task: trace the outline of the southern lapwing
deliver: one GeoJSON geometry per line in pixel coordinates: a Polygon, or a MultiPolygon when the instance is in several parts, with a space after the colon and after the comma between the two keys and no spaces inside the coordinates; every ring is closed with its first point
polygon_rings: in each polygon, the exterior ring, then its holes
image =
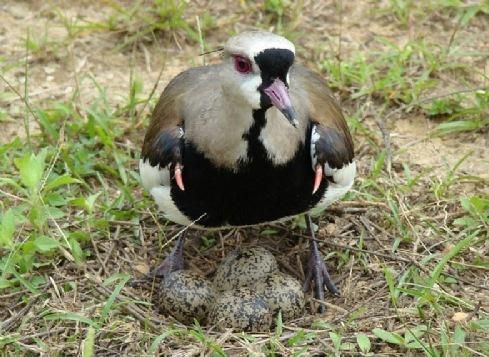
{"type": "MultiPolygon", "coordinates": [[[[198,228],[215,229],[256,225],[280,220],[304,213],[311,236],[307,275],[303,288],[308,289],[314,279],[316,299],[324,300],[324,286],[332,293],[339,293],[329,276],[315,239],[309,211],[323,209],[343,196],[352,187],[356,169],[352,139],[338,103],[320,76],[299,64],[294,64],[295,46],[283,37],[268,32],[250,31],[231,37],[224,46],[222,63],[189,69],[176,76],[164,90],[154,110],[149,128],[145,136],[140,163],[140,172],[143,185],[151,194],[165,218],[177,223],[198,228]]],[[[183,252],[184,235],[182,233],[173,251],[153,273],[160,276],[183,267],[183,252]]]]}

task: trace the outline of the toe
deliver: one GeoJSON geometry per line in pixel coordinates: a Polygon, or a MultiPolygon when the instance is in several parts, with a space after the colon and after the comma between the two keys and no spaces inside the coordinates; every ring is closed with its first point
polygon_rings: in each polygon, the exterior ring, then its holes
{"type": "Polygon", "coordinates": [[[340,291],[339,290],[335,285],[330,276],[324,263],[323,264],[322,269],[322,273],[324,285],[328,290],[330,292],[335,295],[339,296],[340,295],[340,291]]]}

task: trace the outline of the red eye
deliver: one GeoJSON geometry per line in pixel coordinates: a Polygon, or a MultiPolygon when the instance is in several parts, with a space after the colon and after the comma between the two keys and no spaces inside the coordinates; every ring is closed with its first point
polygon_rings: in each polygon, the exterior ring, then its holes
{"type": "Polygon", "coordinates": [[[251,72],[252,67],[251,63],[246,57],[240,56],[239,55],[234,57],[235,67],[238,72],[245,74],[251,72]]]}

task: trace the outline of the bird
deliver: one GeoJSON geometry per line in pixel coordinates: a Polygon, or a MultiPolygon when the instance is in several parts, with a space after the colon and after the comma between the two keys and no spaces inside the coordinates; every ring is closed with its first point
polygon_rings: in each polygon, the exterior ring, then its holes
{"type": "MultiPolygon", "coordinates": [[[[255,30],[240,33],[229,38],[222,49],[222,59],[220,63],[187,69],[172,79],[163,91],[153,111],[143,144],[139,167],[142,185],[150,194],[165,218],[181,225],[204,229],[222,229],[251,226],[286,220],[304,213],[311,240],[303,290],[310,290],[314,281],[314,296],[323,303],[326,289],[334,294],[340,294],[329,274],[316,240],[311,214],[324,209],[344,196],[352,187],[356,173],[353,140],[340,106],[323,78],[315,72],[296,62],[295,45],[286,38],[270,32],[255,30]]],[[[179,237],[172,251],[153,272],[153,276],[163,277],[175,270],[183,269],[183,255],[185,232],[179,237]]],[[[319,309],[322,313],[326,307],[321,302],[319,309]]]]}

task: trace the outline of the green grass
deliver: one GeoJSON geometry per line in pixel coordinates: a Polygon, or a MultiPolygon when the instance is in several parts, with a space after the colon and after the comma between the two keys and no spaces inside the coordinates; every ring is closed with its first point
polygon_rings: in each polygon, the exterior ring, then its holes
{"type": "Polygon", "coordinates": [[[458,53],[447,53],[435,43],[429,43],[425,40],[416,40],[400,46],[384,39],[378,39],[380,50],[357,54],[352,58],[340,62],[333,56],[324,60],[321,64],[322,68],[329,77],[331,85],[340,90],[345,91],[345,95],[353,99],[375,100],[386,106],[399,107],[407,112],[420,111],[429,118],[437,121],[444,120],[433,130],[433,135],[442,136],[461,132],[486,130],[489,126],[489,114],[486,110],[489,106],[489,88],[483,87],[467,90],[450,92],[441,96],[428,96],[434,89],[443,89],[446,84],[446,78],[455,75],[464,78],[470,73],[472,67],[453,61],[458,53]]]}
{"type": "MultiPolygon", "coordinates": [[[[369,21],[390,21],[400,36],[410,29],[427,35],[401,40],[387,32],[357,50],[341,53],[320,50],[332,44],[314,36],[315,23],[298,23],[298,19],[314,18],[305,5],[287,1],[244,2],[234,10],[216,15],[200,12],[187,2],[154,0],[131,3],[108,2],[100,18],[69,17],[67,8],[52,8],[47,12],[57,26],[65,29],[65,36],[55,41],[48,25],[36,33],[31,29],[17,38],[20,50],[16,60],[0,56],[1,89],[0,127],[25,126],[30,135],[10,135],[0,143],[0,309],[0,351],[6,355],[24,355],[30,353],[95,355],[124,347],[132,354],[181,352],[222,356],[239,352],[251,355],[310,355],[319,351],[332,355],[378,355],[388,351],[396,355],[461,356],[489,355],[489,315],[487,299],[489,221],[488,178],[470,172],[465,165],[474,162],[489,169],[488,161],[464,145],[488,135],[489,82],[480,61],[485,52],[467,51],[468,42],[486,39],[477,30],[489,24],[487,5],[437,0],[422,3],[411,1],[390,1],[382,8],[371,6],[365,13],[369,21]],[[320,59],[310,65],[323,72],[335,93],[341,97],[356,143],[360,172],[354,191],[334,210],[317,218],[329,268],[341,281],[345,297],[327,299],[331,304],[325,317],[309,315],[294,322],[278,320],[274,330],[267,334],[230,333],[227,337],[204,325],[183,326],[153,311],[151,292],[127,288],[126,284],[136,265],[161,258],[176,227],[158,218],[154,204],[142,193],[136,169],[144,129],[158,93],[152,94],[154,83],[146,80],[140,57],[130,69],[129,80],[119,82],[126,95],[116,100],[108,82],[89,71],[82,73],[72,95],[38,100],[29,95],[40,82],[38,70],[51,61],[71,72],[69,51],[78,57],[79,43],[88,38],[110,44],[110,53],[138,54],[137,45],[144,44],[155,58],[154,47],[177,48],[175,37],[198,54],[202,49],[219,47],[218,35],[239,31],[236,22],[273,29],[299,41],[298,49],[314,47],[317,52],[303,56],[320,59]],[[400,147],[384,132],[406,118],[429,121],[434,129],[417,140],[446,140],[461,147],[460,154],[440,171],[441,159],[430,166],[399,158],[409,147],[400,147]],[[28,78],[24,85],[17,83],[14,72],[25,68],[28,78]],[[444,34],[431,30],[438,23],[450,29],[444,34]],[[92,88],[90,100],[82,97],[87,86],[92,88]],[[32,57],[25,66],[26,51],[32,57]],[[195,18],[199,17],[200,35],[195,18]]],[[[303,235],[304,224],[300,218],[289,223],[234,234],[244,242],[258,238],[266,244],[276,244],[285,255],[295,243],[294,235],[303,235]]],[[[204,268],[221,257],[218,234],[198,236],[193,265],[204,268]]],[[[229,251],[236,242],[231,236],[224,244],[229,251]]],[[[185,60],[185,65],[198,62],[194,57],[185,60]]]]}
{"type": "Polygon", "coordinates": [[[50,260],[54,251],[62,249],[77,262],[83,261],[86,255],[81,248],[82,243],[95,239],[98,233],[92,233],[92,229],[103,230],[107,220],[114,219],[133,219],[133,211],[118,211],[125,205],[133,205],[134,201],[131,190],[137,187],[136,176],[131,157],[134,153],[124,148],[120,148],[116,139],[122,135],[127,118],[121,113],[117,113],[108,107],[102,95],[99,102],[95,103],[83,113],[84,119],[68,103],[57,103],[55,107],[37,111],[41,132],[36,139],[38,146],[31,151],[19,138],[1,147],[2,162],[13,162],[16,169],[1,178],[0,184],[18,204],[8,207],[2,218],[2,245],[9,248],[9,255],[3,257],[2,282],[7,285],[10,280],[6,276],[12,274],[30,272],[36,264],[41,264],[45,259],[50,260]],[[70,221],[77,229],[63,230],[56,222],[61,219],[70,221]],[[119,195],[113,196],[114,190],[120,190],[119,195]],[[19,242],[18,238],[19,234],[25,237],[19,242]]]}
{"type": "MultiPolygon", "coordinates": [[[[195,20],[186,15],[186,10],[189,5],[186,1],[176,0],[154,0],[150,1],[137,1],[131,8],[121,4],[112,3],[113,10],[112,13],[103,24],[108,29],[113,32],[124,34],[123,47],[128,47],[134,44],[142,41],[147,42],[152,42],[159,37],[173,35],[177,32],[183,33],[184,38],[194,43],[199,42],[199,29],[195,20]]],[[[199,20],[200,30],[205,33],[216,28],[215,18],[209,14],[205,14],[199,20]]]]}

